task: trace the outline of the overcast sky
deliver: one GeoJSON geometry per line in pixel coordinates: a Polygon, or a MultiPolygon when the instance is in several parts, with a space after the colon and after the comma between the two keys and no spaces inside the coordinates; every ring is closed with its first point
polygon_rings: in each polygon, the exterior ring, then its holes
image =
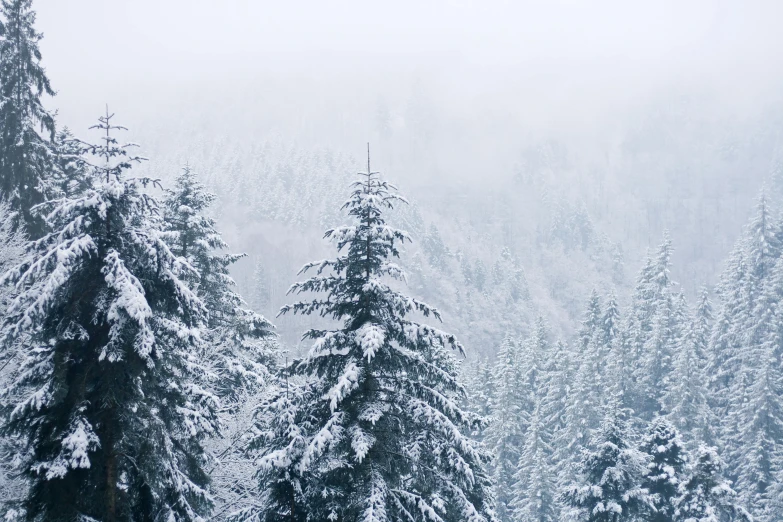
{"type": "Polygon", "coordinates": [[[721,99],[721,110],[748,111],[780,98],[783,63],[783,2],[776,0],[633,0],[451,1],[403,0],[392,2],[345,0],[320,1],[176,0],[36,0],[40,28],[44,33],[44,62],[59,93],[56,102],[64,122],[79,127],[92,120],[105,101],[139,118],[154,118],[171,105],[175,114],[187,103],[205,106],[211,99],[232,98],[250,112],[292,114],[317,112],[328,121],[360,99],[374,100],[379,96],[407,96],[414,78],[426,86],[431,97],[468,121],[480,114],[510,114],[509,118],[570,130],[581,128],[588,130],[600,120],[665,88],[690,89],[721,99]]]}

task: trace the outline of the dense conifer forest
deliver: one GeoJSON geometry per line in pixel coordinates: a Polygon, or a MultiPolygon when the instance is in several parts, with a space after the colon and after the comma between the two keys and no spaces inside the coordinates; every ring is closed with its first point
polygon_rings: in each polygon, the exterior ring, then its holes
{"type": "Polygon", "coordinates": [[[123,125],[123,108],[97,100],[90,128],[70,130],[57,112],[56,79],[48,76],[33,0],[0,0],[0,512],[7,522],[208,522],[780,522],[783,518],[783,120],[774,109],[740,122],[711,128],[693,100],[657,104],[601,159],[546,137],[523,136],[500,186],[471,191],[459,183],[422,182],[413,174],[392,176],[448,147],[448,120],[421,86],[404,104],[375,100],[366,147],[352,153],[246,129],[231,138],[185,118],[136,132],[123,125]]]}

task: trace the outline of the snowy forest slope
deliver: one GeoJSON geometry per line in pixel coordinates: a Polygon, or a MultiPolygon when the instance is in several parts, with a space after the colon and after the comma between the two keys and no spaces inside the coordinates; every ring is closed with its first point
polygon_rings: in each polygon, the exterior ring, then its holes
{"type": "MultiPolygon", "coordinates": [[[[324,243],[316,238],[319,231],[336,223],[340,214],[332,203],[340,198],[344,185],[361,166],[360,147],[345,144],[353,122],[370,112],[374,122],[368,132],[375,155],[389,177],[408,190],[412,204],[394,218],[415,237],[408,260],[412,291],[443,308],[448,325],[463,337],[471,353],[492,354],[506,330],[524,334],[539,314],[548,319],[559,336],[573,333],[587,295],[595,288],[605,295],[613,288],[624,302],[648,248],[654,247],[669,229],[675,246],[674,277],[692,297],[703,284],[712,286],[762,187],[773,191],[781,176],[780,106],[739,118],[728,111],[716,116],[714,103],[694,95],[667,95],[651,100],[592,138],[534,134],[523,128],[504,142],[488,144],[481,134],[493,121],[457,130],[456,117],[415,82],[409,97],[394,103],[376,100],[361,104],[335,121],[336,129],[328,138],[309,139],[307,129],[324,123],[322,115],[292,128],[276,124],[276,117],[254,118],[253,109],[242,117],[243,124],[227,123],[228,115],[238,112],[230,101],[195,115],[139,123],[138,137],[153,160],[148,166],[154,176],[169,180],[187,163],[219,198],[214,210],[231,247],[251,255],[236,265],[238,283],[250,302],[272,317],[283,303],[294,265],[323,252],[324,243]],[[469,152],[458,145],[476,142],[480,147],[469,152]]],[[[298,342],[284,317],[277,329],[289,344],[298,342]]]]}

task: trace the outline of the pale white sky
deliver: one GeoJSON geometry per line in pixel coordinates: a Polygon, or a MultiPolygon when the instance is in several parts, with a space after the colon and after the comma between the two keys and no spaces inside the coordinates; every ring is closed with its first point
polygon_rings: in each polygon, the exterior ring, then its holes
{"type": "Polygon", "coordinates": [[[246,99],[249,108],[263,98],[287,107],[328,106],[337,111],[360,95],[370,99],[406,88],[416,76],[445,104],[458,111],[481,102],[486,108],[571,125],[576,111],[593,108],[577,119],[595,119],[595,112],[606,111],[670,85],[701,88],[724,97],[741,108],[779,95],[783,65],[783,2],[776,0],[539,0],[440,0],[400,0],[393,2],[358,0],[304,1],[192,0],[36,0],[40,30],[44,31],[43,58],[58,94],[56,104],[64,120],[77,126],[105,102],[132,110],[153,108],[153,116],[161,105],[180,102],[194,95],[199,101],[224,96],[246,99]]]}

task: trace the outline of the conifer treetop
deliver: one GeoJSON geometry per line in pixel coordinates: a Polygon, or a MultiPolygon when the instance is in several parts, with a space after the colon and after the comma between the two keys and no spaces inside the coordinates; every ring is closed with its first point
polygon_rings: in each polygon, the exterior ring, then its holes
{"type": "Polygon", "coordinates": [[[200,343],[206,308],[184,280],[193,276],[193,268],[170,250],[162,235],[156,201],[141,190],[151,179],[126,177],[126,169],[141,159],[129,154],[111,133],[124,128],[114,124],[108,110],[96,127],[107,132],[99,145],[83,147],[92,181],[85,191],[39,205],[36,210],[44,214],[50,232],[29,243],[24,259],[1,278],[15,286],[16,294],[5,315],[1,332],[5,343],[18,348],[22,361],[15,379],[0,395],[0,406],[8,417],[3,429],[26,445],[20,470],[31,485],[24,504],[30,519],[81,519],[124,520],[140,509],[140,517],[183,521],[199,521],[211,505],[203,464],[205,457],[201,443],[207,435],[214,435],[218,427],[215,413],[220,401],[193,378],[202,368],[193,355],[200,343]]]}
{"type": "MultiPolygon", "coordinates": [[[[353,183],[351,197],[340,207],[356,220],[357,224],[333,228],[326,231],[324,236],[335,244],[340,255],[334,259],[327,259],[306,264],[298,273],[302,275],[315,268],[315,276],[305,281],[292,284],[288,294],[317,293],[328,293],[326,300],[303,301],[283,306],[278,315],[290,312],[308,315],[314,313],[337,320],[350,319],[350,323],[345,325],[348,330],[355,330],[368,323],[396,323],[395,333],[415,342],[433,336],[464,354],[464,349],[454,336],[403,318],[415,311],[426,317],[431,315],[441,321],[441,315],[437,309],[393,289],[385,282],[386,278],[401,281],[406,280],[404,271],[395,263],[388,259],[400,257],[399,245],[412,241],[407,232],[387,225],[382,211],[393,209],[396,202],[407,204],[407,200],[398,194],[394,185],[381,179],[378,172],[371,171],[368,146],[368,172],[357,174],[362,177],[353,183]]],[[[327,332],[319,330],[305,332],[304,338],[322,339],[327,332]]],[[[316,343],[312,349],[319,351],[323,348],[323,343],[316,343]]],[[[368,333],[374,327],[366,326],[368,333]]]]}
{"type": "MultiPolygon", "coordinates": [[[[292,374],[305,379],[304,403],[297,414],[312,429],[303,437],[275,437],[280,446],[267,447],[261,461],[263,472],[277,478],[283,472],[290,491],[302,490],[297,512],[306,509],[309,519],[385,522],[395,520],[465,520],[481,522],[495,521],[490,481],[483,468],[490,458],[467,434],[483,424],[477,416],[461,409],[465,391],[459,380],[455,353],[465,354],[456,337],[410,318],[414,314],[441,319],[438,310],[397,290],[394,283],[406,281],[404,271],[394,262],[410,235],[386,223],[384,212],[407,201],[396,193],[396,188],[371,169],[368,152],[368,168],[351,186],[351,195],[342,207],[354,223],[328,230],[324,236],[336,246],[337,257],[305,265],[299,273],[315,272],[308,280],[293,284],[288,293],[305,294],[312,299],[284,306],[279,313],[316,314],[339,323],[335,330],[310,329],[302,337],[314,341],[306,358],[291,365],[292,374]]],[[[291,514],[298,494],[284,496],[276,486],[266,492],[274,498],[272,511],[291,514]]]]}

